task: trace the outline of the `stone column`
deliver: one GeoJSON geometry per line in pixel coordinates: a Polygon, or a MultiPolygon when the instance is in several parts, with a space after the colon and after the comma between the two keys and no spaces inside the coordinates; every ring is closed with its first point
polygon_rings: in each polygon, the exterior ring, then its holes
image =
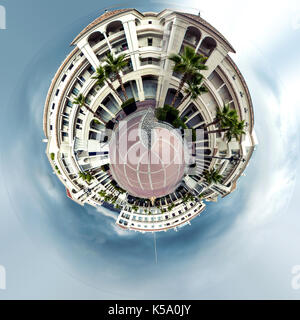
{"type": "Polygon", "coordinates": [[[142,77],[138,77],[136,80],[137,84],[137,87],[139,99],[140,101],[144,101],[145,100],[144,89],[143,84],[142,77]]]}
{"type": "Polygon", "coordinates": [[[191,98],[187,98],[189,99],[186,99],[186,101],[180,105],[178,109],[180,113],[180,115],[182,114],[191,102],[191,98]]]}
{"type": "Polygon", "coordinates": [[[207,79],[210,75],[224,59],[227,55],[228,52],[223,48],[218,45],[213,51],[207,61],[206,64],[208,66],[208,70],[206,70],[202,71],[202,73],[207,79]]]}
{"type": "Polygon", "coordinates": [[[96,55],[92,49],[89,44],[85,39],[83,42],[79,42],[77,45],[78,47],[85,56],[87,59],[91,64],[94,68],[96,70],[99,66],[99,61],[96,55]]]}
{"type": "Polygon", "coordinates": [[[113,119],[115,116],[105,105],[101,104],[100,105],[101,109],[102,108],[112,116],[113,119]]]}
{"type": "Polygon", "coordinates": [[[106,34],[106,32],[102,31],[101,32],[104,36],[108,46],[110,50],[110,52],[112,52],[112,48],[108,38],[106,34]]]}
{"type": "Polygon", "coordinates": [[[126,38],[131,58],[133,67],[133,70],[136,71],[140,65],[139,59],[139,55],[138,50],[139,50],[138,43],[137,33],[136,31],[135,18],[134,16],[130,16],[128,21],[123,21],[123,25],[126,38]]]}
{"type": "Polygon", "coordinates": [[[158,106],[162,107],[164,103],[169,87],[170,80],[172,76],[173,70],[172,72],[173,63],[168,59],[169,55],[173,54],[173,53],[177,54],[180,52],[186,31],[186,25],[182,22],[176,18],[175,18],[173,22],[172,29],[170,34],[170,38],[168,44],[167,53],[165,57],[165,61],[161,76],[162,77],[160,93],[158,106]]]}

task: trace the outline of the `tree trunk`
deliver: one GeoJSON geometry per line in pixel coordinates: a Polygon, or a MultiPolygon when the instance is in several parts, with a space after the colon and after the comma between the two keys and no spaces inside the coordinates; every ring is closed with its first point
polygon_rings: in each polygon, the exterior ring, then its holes
{"type": "Polygon", "coordinates": [[[191,92],[185,95],[185,96],[181,101],[177,108],[178,110],[182,104],[191,96],[191,92]]]}
{"type": "Polygon", "coordinates": [[[212,122],[204,126],[204,129],[206,129],[210,126],[214,125],[220,122],[220,120],[216,120],[218,119],[215,120],[212,122]]]}
{"type": "Polygon", "coordinates": [[[179,86],[175,95],[171,104],[172,107],[174,107],[176,101],[179,95],[179,94],[183,87],[187,79],[187,74],[183,74],[185,75],[183,76],[179,86]]]}
{"type": "Polygon", "coordinates": [[[102,123],[106,124],[97,113],[96,113],[88,106],[86,105],[88,104],[84,104],[84,107],[90,112],[94,115],[94,117],[101,121],[102,123]]]}
{"type": "Polygon", "coordinates": [[[128,98],[123,82],[121,77],[119,73],[116,74],[116,75],[121,87],[123,93],[125,98],[125,101],[129,99],[128,98]]]}
{"type": "Polygon", "coordinates": [[[111,82],[108,80],[106,80],[107,83],[110,88],[119,98],[123,103],[124,101],[121,97],[117,91],[113,86],[111,82]]]}

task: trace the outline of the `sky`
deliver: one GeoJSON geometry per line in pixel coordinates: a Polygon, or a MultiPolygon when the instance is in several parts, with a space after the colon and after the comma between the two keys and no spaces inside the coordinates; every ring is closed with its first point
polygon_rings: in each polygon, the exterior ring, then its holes
{"type": "Polygon", "coordinates": [[[0,157],[1,172],[0,187],[1,194],[0,215],[0,264],[6,268],[6,290],[0,290],[0,299],[300,299],[300,291],[291,287],[293,265],[300,265],[300,219],[298,205],[300,185],[297,175],[299,168],[299,116],[300,60],[298,56],[300,48],[300,1],[273,2],[269,1],[226,1],[186,1],[183,8],[180,1],[165,2],[153,1],[143,7],[137,2],[109,1],[109,7],[134,7],[141,11],[159,11],[165,8],[176,8],[197,14],[200,9],[201,16],[223,33],[237,51],[232,57],[238,65],[248,84],[253,100],[255,115],[255,129],[259,143],[247,169],[239,181],[236,192],[216,203],[208,204],[206,211],[189,226],[178,231],[157,234],[158,265],[155,261],[153,235],[124,232],[114,225],[115,214],[106,209],[98,210],[89,206],[81,207],[66,197],[64,188],[52,172],[45,154],[46,146],[43,142],[42,119],[44,103],[49,86],[55,72],[70,50],[69,43],[86,25],[103,12],[108,3],[94,0],[70,1],[9,0],[0,2],[6,9],[7,30],[0,30],[1,51],[0,70],[4,76],[0,77],[1,105],[2,110],[0,144],[2,151],[0,157]]]}

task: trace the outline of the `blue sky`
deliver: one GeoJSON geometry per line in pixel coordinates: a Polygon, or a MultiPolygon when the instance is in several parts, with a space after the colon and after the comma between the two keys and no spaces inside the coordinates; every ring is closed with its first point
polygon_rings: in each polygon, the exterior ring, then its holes
{"type": "Polygon", "coordinates": [[[298,212],[299,183],[297,179],[299,150],[299,80],[300,62],[298,55],[300,48],[300,4],[296,0],[277,4],[266,1],[245,1],[242,6],[236,1],[187,2],[184,9],[179,2],[153,2],[144,8],[133,2],[116,2],[118,6],[135,7],[143,11],[175,7],[195,13],[200,9],[203,17],[220,30],[234,46],[237,52],[233,57],[247,80],[254,103],[256,127],[259,145],[244,176],[240,180],[235,193],[216,204],[210,204],[203,215],[178,233],[172,232],[157,235],[158,265],[155,264],[153,236],[122,232],[115,227],[113,214],[107,210],[100,212],[91,207],[80,207],[67,198],[63,187],[52,173],[45,155],[42,127],[42,116],[45,97],[54,73],[69,51],[68,45],[83,27],[97,16],[107,4],[92,0],[82,1],[72,0],[44,2],[35,0],[1,2],[7,9],[7,30],[0,30],[1,52],[1,72],[6,76],[0,78],[2,116],[1,121],[1,164],[0,265],[5,266],[7,273],[7,290],[0,292],[0,299],[52,299],[56,298],[75,299],[145,298],[218,299],[242,298],[249,299],[300,298],[300,292],[291,288],[291,268],[300,263],[300,218],[298,212]]]}

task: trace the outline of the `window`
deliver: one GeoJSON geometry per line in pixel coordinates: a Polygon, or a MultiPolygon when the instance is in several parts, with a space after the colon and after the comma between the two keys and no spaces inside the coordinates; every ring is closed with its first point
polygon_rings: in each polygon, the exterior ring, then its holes
{"type": "Polygon", "coordinates": [[[74,66],[74,64],[71,64],[68,69],[71,70],[72,70],[72,69],[74,66]]]}
{"type": "Polygon", "coordinates": [[[94,67],[92,66],[91,65],[88,69],[88,72],[91,74],[93,74],[95,71],[94,67]]]}
{"type": "Polygon", "coordinates": [[[121,46],[121,50],[124,51],[128,49],[128,47],[127,43],[123,43],[121,46]]]}
{"type": "Polygon", "coordinates": [[[52,111],[55,107],[55,103],[53,103],[52,106],[52,111]]]}
{"type": "Polygon", "coordinates": [[[82,76],[80,76],[79,79],[83,82],[85,82],[86,81],[84,77],[82,76]]]}
{"type": "Polygon", "coordinates": [[[63,82],[66,78],[66,74],[64,74],[61,80],[63,82]]]}
{"type": "Polygon", "coordinates": [[[89,93],[90,94],[94,96],[97,94],[96,90],[92,88],[89,93]]]}
{"type": "Polygon", "coordinates": [[[74,106],[73,105],[71,101],[69,100],[68,99],[67,105],[70,107],[74,106]]]}
{"type": "Polygon", "coordinates": [[[55,95],[58,96],[59,92],[59,90],[58,88],[55,95]]]}
{"type": "Polygon", "coordinates": [[[74,95],[78,95],[79,94],[79,90],[77,88],[73,88],[72,92],[74,95]]]}
{"type": "Polygon", "coordinates": [[[148,46],[152,46],[153,44],[153,39],[152,38],[148,38],[148,46]]]}
{"type": "Polygon", "coordinates": [[[54,130],[53,129],[53,126],[51,124],[50,126],[50,131],[54,130]]]}
{"type": "Polygon", "coordinates": [[[148,24],[152,24],[152,21],[148,21],[148,24]]]}

